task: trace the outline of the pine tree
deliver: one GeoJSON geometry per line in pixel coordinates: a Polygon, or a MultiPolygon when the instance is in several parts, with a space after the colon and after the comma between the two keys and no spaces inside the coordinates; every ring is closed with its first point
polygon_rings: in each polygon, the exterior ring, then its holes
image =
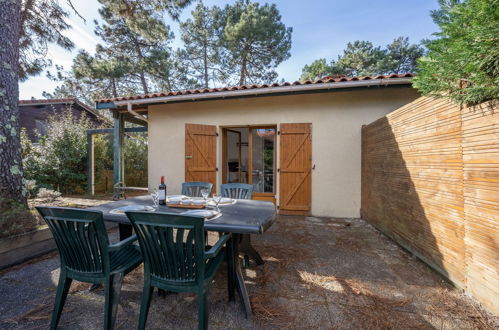
{"type": "Polygon", "coordinates": [[[292,27],[286,27],[282,22],[277,6],[266,4],[262,6],[258,3],[247,0],[239,0],[233,5],[227,5],[223,12],[225,24],[223,42],[227,51],[222,58],[222,65],[229,84],[237,77],[236,83],[242,85],[250,83],[271,82],[278,78],[275,69],[278,65],[290,57],[292,27]]]}
{"type": "Polygon", "coordinates": [[[359,41],[349,42],[344,52],[328,65],[325,58],[314,61],[311,65],[305,65],[302,71],[301,80],[316,79],[329,75],[364,76],[371,75],[401,73],[409,73],[416,72],[417,59],[424,55],[425,51],[423,47],[417,44],[410,44],[407,37],[398,37],[385,47],[374,46],[370,41],[359,41]]]}
{"type": "Polygon", "coordinates": [[[60,5],[56,0],[22,0],[21,19],[21,26],[19,48],[20,53],[19,66],[19,77],[21,81],[29,78],[29,76],[36,75],[52,64],[47,57],[47,52],[48,44],[53,43],[65,49],[70,50],[74,48],[74,43],[66,36],[62,33],[71,28],[69,24],[65,21],[69,15],[60,5]]]}
{"type": "MultiPolygon", "coordinates": [[[[21,2],[18,0],[5,0],[0,3],[0,40],[2,40],[2,47],[0,47],[0,163],[0,199],[11,200],[27,205],[23,182],[23,170],[21,154],[19,115],[18,105],[19,95],[18,78],[19,80],[19,43],[21,32],[21,2]]],[[[0,214],[4,211],[0,209],[0,214]]]]}
{"type": "Polygon", "coordinates": [[[432,12],[432,16],[435,22],[440,28],[440,32],[436,33],[437,39],[427,41],[428,55],[420,59],[418,76],[414,80],[414,85],[422,94],[440,97],[447,97],[461,104],[473,105],[489,100],[498,100],[499,94],[499,0],[467,0],[463,1],[451,0],[440,0],[441,9],[432,12]]]}
{"type": "Polygon", "coordinates": [[[158,70],[155,66],[158,60],[151,57],[160,56],[161,60],[170,57],[171,51],[170,43],[173,38],[173,34],[170,29],[163,21],[160,13],[156,12],[151,8],[141,7],[136,8],[133,20],[129,20],[119,15],[106,5],[108,1],[101,1],[105,6],[98,10],[104,22],[102,25],[97,23],[96,34],[105,42],[105,46],[101,46],[100,50],[106,52],[109,58],[125,59],[129,65],[129,80],[138,80],[142,88],[143,93],[149,93],[152,86],[151,79],[154,79],[154,73],[158,70]]]}
{"type": "Polygon", "coordinates": [[[210,84],[215,85],[217,81],[225,79],[221,68],[219,58],[222,52],[223,24],[221,21],[222,11],[219,7],[215,6],[209,8],[200,3],[196,7],[191,13],[193,17],[180,24],[181,38],[186,48],[180,50],[178,54],[182,60],[185,67],[191,70],[190,74],[198,81],[202,87],[208,88],[210,84]]]}

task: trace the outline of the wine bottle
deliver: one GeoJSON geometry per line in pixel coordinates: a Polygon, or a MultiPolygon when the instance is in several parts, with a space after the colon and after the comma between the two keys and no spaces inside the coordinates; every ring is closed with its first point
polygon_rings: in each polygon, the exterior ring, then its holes
{"type": "Polygon", "coordinates": [[[166,204],[167,188],[167,187],[164,182],[164,176],[161,176],[161,182],[158,189],[159,195],[159,204],[164,205],[166,204]]]}

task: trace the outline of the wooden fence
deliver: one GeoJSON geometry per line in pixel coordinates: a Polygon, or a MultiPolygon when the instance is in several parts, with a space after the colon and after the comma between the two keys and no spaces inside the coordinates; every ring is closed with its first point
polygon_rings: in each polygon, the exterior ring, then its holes
{"type": "Polygon", "coordinates": [[[422,97],[362,128],[362,217],[472,295],[490,310],[499,315],[499,115],[497,106],[487,103],[471,108],[461,108],[445,100],[422,97]]]}

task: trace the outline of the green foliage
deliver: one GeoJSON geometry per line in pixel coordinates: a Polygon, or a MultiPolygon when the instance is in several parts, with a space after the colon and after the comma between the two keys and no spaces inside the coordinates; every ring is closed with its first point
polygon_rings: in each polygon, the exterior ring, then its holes
{"type": "Polygon", "coordinates": [[[147,135],[144,133],[135,133],[127,138],[125,142],[124,154],[125,160],[125,181],[127,186],[147,186],[148,170],[148,158],[147,135]]]}
{"type": "Polygon", "coordinates": [[[304,81],[307,80],[314,80],[331,74],[331,68],[327,63],[325,58],[321,58],[321,59],[316,60],[309,65],[305,65],[303,69],[302,70],[302,74],[300,78],[300,80],[304,81]]]}
{"type": "Polygon", "coordinates": [[[48,44],[53,43],[65,49],[70,50],[74,48],[74,43],[66,36],[62,33],[70,28],[70,25],[65,21],[68,17],[68,13],[64,11],[56,0],[22,0],[21,27],[21,32],[19,48],[20,53],[19,64],[19,78],[21,81],[29,78],[29,76],[36,75],[43,71],[43,69],[51,65],[51,61],[46,57],[48,44]]]}
{"type": "Polygon", "coordinates": [[[282,62],[290,57],[292,27],[287,27],[282,23],[280,14],[276,6],[267,4],[263,5],[247,0],[239,0],[233,5],[227,5],[223,12],[225,25],[223,43],[227,51],[222,58],[224,69],[228,72],[227,76],[237,77],[237,84],[241,85],[250,83],[271,82],[277,78],[277,73],[274,69],[282,62]]]}
{"type": "Polygon", "coordinates": [[[415,72],[417,60],[424,54],[424,49],[420,45],[414,44],[410,44],[408,38],[398,37],[384,48],[374,45],[368,41],[359,41],[349,42],[346,48],[341,56],[327,64],[326,59],[320,59],[315,61],[310,65],[306,65],[302,70],[302,74],[299,80],[316,79],[329,75],[363,76],[370,75],[400,73],[415,72]]]}
{"type": "Polygon", "coordinates": [[[426,46],[429,51],[428,55],[420,59],[418,76],[414,80],[414,85],[422,94],[440,97],[447,97],[461,104],[475,105],[488,100],[498,99],[499,93],[499,0],[467,0],[463,1],[440,0],[441,9],[432,12],[433,19],[439,26],[441,31],[435,34],[437,39],[427,41],[426,46]]]}
{"type": "Polygon", "coordinates": [[[192,13],[192,17],[180,24],[181,38],[186,48],[179,50],[179,56],[182,60],[182,64],[191,71],[188,73],[196,80],[201,82],[201,86],[208,88],[211,80],[212,83],[225,80],[224,74],[221,67],[220,57],[222,50],[223,25],[222,18],[222,10],[216,6],[209,8],[199,3],[192,13]]]}
{"type": "Polygon", "coordinates": [[[47,136],[40,136],[37,144],[32,144],[26,136],[23,130],[22,142],[23,164],[25,171],[25,178],[29,180],[36,180],[39,185],[56,188],[65,194],[80,193],[84,191],[86,180],[86,130],[92,128],[88,119],[83,115],[78,119],[73,117],[70,108],[65,113],[49,117],[47,125],[47,136]]]}

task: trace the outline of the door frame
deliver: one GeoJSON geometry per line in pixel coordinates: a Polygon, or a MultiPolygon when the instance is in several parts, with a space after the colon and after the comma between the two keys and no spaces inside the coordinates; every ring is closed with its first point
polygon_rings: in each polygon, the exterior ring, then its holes
{"type": "Polygon", "coordinates": [[[226,166],[227,158],[227,131],[236,128],[248,128],[248,184],[252,184],[252,171],[253,167],[252,160],[252,131],[255,129],[266,129],[271,128],[275,130],[274,145],[274,162],[273,191],[272,193],[258,192],[252,192],[252,199],[271,201],[275,204],[276,203],[277,187],[277,165],[279,161],[277,158],[278,138],[278,124],[262,124],[260,125],[234,125],[218,126],[222,131],[222,180],[222,184],[227,183],[227,170],[226,166]]]}

